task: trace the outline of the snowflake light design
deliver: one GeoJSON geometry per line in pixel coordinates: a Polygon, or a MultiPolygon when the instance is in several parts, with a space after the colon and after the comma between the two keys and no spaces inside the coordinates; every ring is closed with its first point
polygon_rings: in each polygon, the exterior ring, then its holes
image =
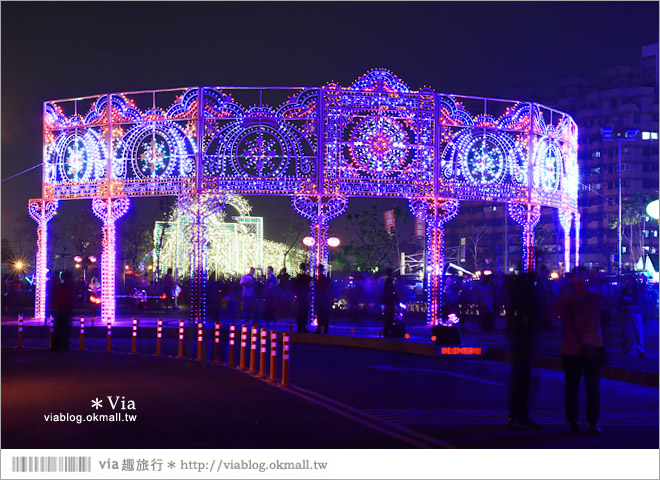
{"type": "Polygon", "coordinates": [[[138,157],[142,163],[141,170],[143,173],[151,178],[157,178],[166,168],[168,156],[166,146],[156,140],[155,136],[152,136],[150,143],[143,143],[143,153],[138,157]]]}
{"type": "Polygon", "coordinates": [[[535,186],[549,192],[553,192],[557,189],[559,181],[559,162],[562,156],[554,144],[548,142],[539,148],[537,155],[537,164],[534,173],[535,186]]]}
{"type": "Polygon", "coordinates": [[[67,152],[65,162],[67,166],[67,176],[72,180],[76,180],[80,179],[87,163],[86,155],[86,151],[84,146],[79,139],[75,139],[67,149],[67,152]]]}
{"type": "Polygon", "coordinates": [[[359,167],[377,173],[386,173],[401,167],[405,161],[409,145],[406,131],[400,123],[388,117],[372,116],[364,119],[353,129],[350,152],[353,159],[359,167]]]}
{"type": "Polygon", "coordinates": [[[488,184],[495,183],[501,179],[504,172],[505,164],[505,159],[501,148],[497,145],[489,141],[484,137],[473,139],[467,150],[467,153],[463,160],[464,174],[469,178],[472,183],[479,184],[488,184]]]}
{"type": "Polygon", "coordinates": [[[276,142],[275,139],[265,140],[261,134],[253,141],[247,139],[247,148],[244,149],[242,156],[246,159],[245,166],[253,168],[257,173],[259,177],[270,173],[279,166],[279,162],[274,161],[276,154],[275,146],[276,142]]]}

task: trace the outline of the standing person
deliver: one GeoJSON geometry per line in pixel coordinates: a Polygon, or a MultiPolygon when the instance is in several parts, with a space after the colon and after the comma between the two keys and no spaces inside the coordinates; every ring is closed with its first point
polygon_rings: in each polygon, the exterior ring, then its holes
{"type": "Polygon", "coordinates": [[[287,317],[290,313],[291,297],[291,283],[292,279],[284,266],[280,271],[277,277],[278,284],[276,297],[277,307],[280,314],[287,317]]]}
{"type": "Polygon", "coordinates": [[[575,434],[581,434],[578,424],[579,408],[579,389],[582,375],[584,374],[587,396],[587,418],[590,434],[600,434],[601,430],[599,426],[600,396],[599,392],[601,368],[603,363],[597,357],[590,355],[585,355],[585,346],[603,348],[604,344],[600,324],[601,310],[603,306],[602,296],[588,289],[588,269],[583,266],[579,266],[572,272],[572,291],[560,300],[558,309],[563,325],[563,336],[560,353],[561,353],[565,379],[565,400],[566,418],[570,426],[570,433],[575,434]]]}
{"type": "Polygon", "coordinates": [[[71,320],[75,303],[75,294],[72,274],[68,270],[61,273],[61,281],[55,284],[54,289],[55,324],[54,331],[53,351],[65,351],[69,350],[69,340],[71,328],[71,320]]]}
{"type": "Polygon", "coordinates": [[[383,335],[386,337],[394,336],[393,328],[395,313],[395,308],[398,301],[398,297],[393,276],[393,272],[391,268],[386,268],[386,277],[384,282],[382,303],[383,307],[384,320],[383,335]]]}
{"type": "Polygon", "coordinates": [[[294,290],[297,302],[297,333],[309,333],[307,327],[309,312],[309,297],[311,278],[307,273],[307,267],[305,263],[300,263],[300,273],[294,278],[293,283],[294,290]]]}
{"type": "Polygon", "coordinates": [[[243,276],[240,281],[240,285],[242,288],[242,297],[243,303],[242,318],[247,321],[251,321],[254,320],[255,314],[255,281],[254,277],[255,269],[251,266],[248,273],[243,276]]]}
{"type": "Polygon", "coordinates": [[[329,278],[324,273],[324,268],[323,264],[319,264],[317,268],[318,273],[315,286],[315,308],[317,316],[318,327],[314,333],[319,334],[321,333],[328,334],[329,326],[329,311],[331,296],[331,283],[329,278]]]}
{"type": "Polygon", "coordinates": [[[171,304],[173,310],[178,310],[175,300],[175,282],[172,274],[173,270],[171,267],[167,269],[166,275],[162,279],[163,292],[166,297],[165,308],[166,312],[171,304]]]}
{"type": "Polygon", "coordinates": [[[640,357],[645,357],[645,351],[643,339],[643,321],[641,311],[641,305],[642,300],[639,287],[635,278],[629,277],[624,280],[619,296],[619,321],[621,326],[622,346],[622,354],[625,356],[632,351],[636,350],[640,357]]]}
{"type": "Polygon", "coordinates": [[[529,417],[529,407],[532,384],[531,372],[533,359],[536,348],[535,343],[535,336],[539,316],[534,273],[522,273],[509,278],[507,286],[506,321],[506,332],[510,344],[512,357],[512,367],[509,388],[509,416],[507,424],[510,428],[525,430],[539,430],[543,428],[529,417]]]}
{"type": "Polygon", "coordinates": [[[264,318],[267,325],[270,325],[271,321],[276,322],[276,301],[277,279],[274,274],[274,269],[270,265],[267,269],[264,297],[265,299],[264,318]]]}
{"type": "Polygon", "coordinates": [[[482,331],[490,331],[494,330],[495,320],[494,297],[495,292],[492,282],[492,274],[488,273],[487,275],[485,272],[477,287],[479,310],[479,314],[482,331]]]}

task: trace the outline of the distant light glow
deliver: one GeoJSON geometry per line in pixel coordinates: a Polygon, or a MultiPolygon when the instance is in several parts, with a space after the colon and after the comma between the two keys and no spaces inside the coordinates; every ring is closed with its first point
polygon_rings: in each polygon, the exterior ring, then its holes
{"type": "Polygon", "coordinates": [[[659,219],[660,201],[656,199],[648,204],[646,208],[646,212],[650,217],[655,219],[657,220],[659,219]]]}
{"type": "Polygon", "coordinates": [[[327,242],[329,247],[338,247],[340,244],[340,239],[336,237],[330,237],[327,242]]]}
{"type": "Polygon", "coordinates": [[[302,242],[305,246],[310,247],[314,246],[315,242],[314,238],[310,236],[307,236],[303,238],[302,242]]]}

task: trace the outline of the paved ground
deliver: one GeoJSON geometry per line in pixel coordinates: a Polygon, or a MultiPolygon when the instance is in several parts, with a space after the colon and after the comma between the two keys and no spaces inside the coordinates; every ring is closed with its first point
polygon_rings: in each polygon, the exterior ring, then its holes
{"type": "Polygon", "coordinates": [[[230,368],[205,368],[195,363],[163,358],[87,352],[57,352],[2,349],[2,448],[238,448],[414,448],[411,443],[349,419],[277,387],[230,368]],[[136,421],[57,422],[44,420],[50,414],[86,415],[111,413],[137,414],[136,421]],[[135,410],[121,410],[121,399],[135,401],[135,410]],[[106,396],[119,396],[120,401],[113,410],[106,396]],[[103,399],[103,408],[92,409],[92,399],[103,399]]]}

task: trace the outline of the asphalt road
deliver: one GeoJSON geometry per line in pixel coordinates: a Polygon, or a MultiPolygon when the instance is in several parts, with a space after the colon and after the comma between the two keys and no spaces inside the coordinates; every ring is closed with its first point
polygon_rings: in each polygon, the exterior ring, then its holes
{"type": "MultiPolygon", "coordinates": [[[[563,375],[559,371],[536,369],[532,417],[545,427],[539,432],[510,431],[506,428],[509,364],[476,358],[426,357],[349,348],[293,344],[291,354],[290,389],[278,388],[229,367],[204,367],[193,361],[93,352],[56,352],[3,349],[2,384],[3,448],[41,447],[148,448],[395,448],[658,448],[658,389],[628,383],[602,380],[602,436],[567,436],[563,408],[563,375]],[[43,420],[48,413],[92,414],[91,399],[117,395],[136,401],[138,421],[126,423],[59,423],[43,420]]],[[[105,339],[89,339],[91,347],[102,349],[105,339]]],[[[128,351],[128,339],[117,339],[116,346],[128,351]]],[[[581,391],[582,418],[586,399],[581,391]]]]}
{"type": "MultiPolygon", "coordinates": [[[[295,345],[292,354],[291,383],[352,407],[373,417],[406,427],[460,448],[658,448],[658,388],[603,379],[601,387],[601,423],[604,433],[600,436],[568,436],[563,406],[564,382],[562,372],[535,368],[532,417],[545,428],[537,432],[509,431],[505,425],[508,413],[507,394],[510,364],[476,358],[439,357],[435,358],[348,348],[305,345],[295,345]]],[[[586,392],[581,388],[581,421],[585,421],[586,392]]]]}

